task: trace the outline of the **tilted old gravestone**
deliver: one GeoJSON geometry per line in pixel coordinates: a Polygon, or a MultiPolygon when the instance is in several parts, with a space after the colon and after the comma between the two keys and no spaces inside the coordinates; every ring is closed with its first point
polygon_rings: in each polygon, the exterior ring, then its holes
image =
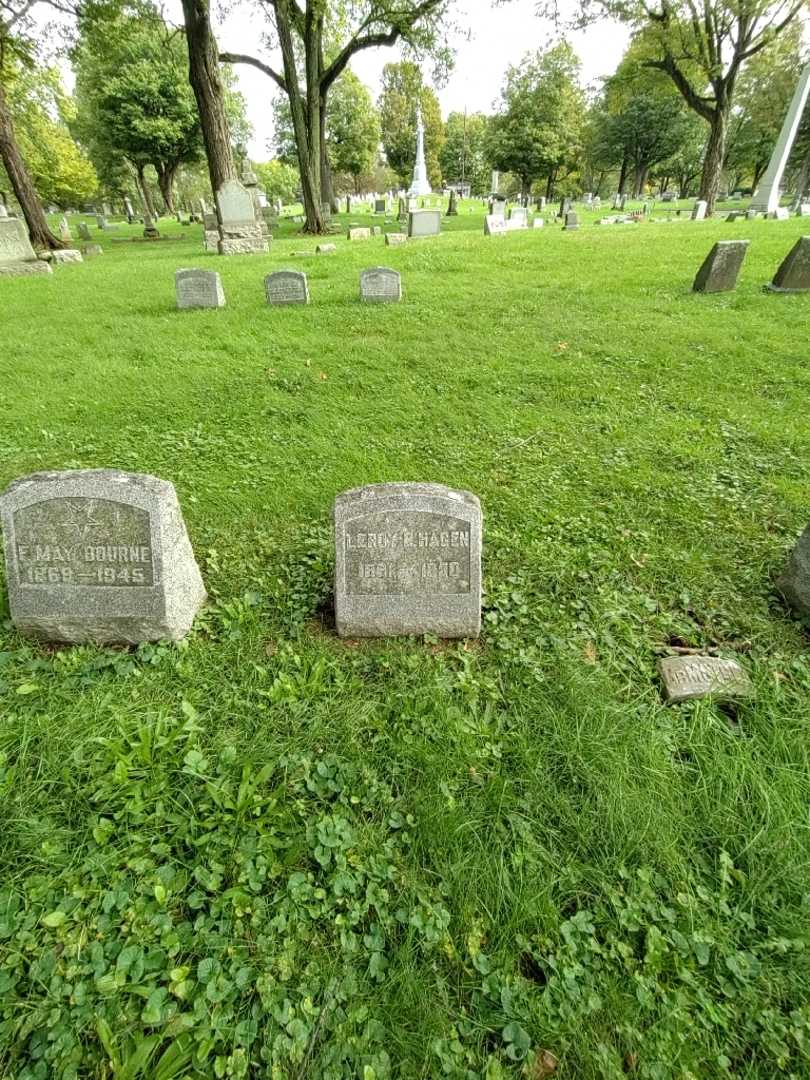
{"type": "Polygon", "coordinates": [[[431,236],[441,234],[441,209],[428,210],[410,210],[408,216],[408,237],[414,237],[431,236]]]}
{"type": "Polygon", "coordinates": [[[715,243],[698,271],[693,284],[693,292],[712,293],[735,290],[739,273],[749,245],[749,240],[729,240],[715,243]]]}
{"type": "Polygon", "coordinates": [[[400,302],[402,294],[400,274],[395,270],[384,267],[374,267],[362,271],[360,277],[360,291],[361,299],[366,302],[400,302]]]}
{"type": "Polygon", "coordinates": [[[84,470],[32,474],[14,481],[0,497],[10,608],[13,623],[22,633],[48,641],[113,643],[183,638],[207,595],[191,548],[173,485],[156,477],[113,470],[84,470]]]}
{"type": "Polygon", "coordinates": [[[791,555],[786,569],[777,582],[778,589],[803,622],[810,625],[810,524],[800,537],[791,555]]]}
{"type": "Polygon", "coordinates": [[[771,291],[782,292],[804,292],[810,290],[810,236],[804,236],[798,240],[778,268],[771,283],[767,288],[771,291]]]}
{"type": "Polygon", "coordinates": [[[753,695],[753,687],[747,674],[736,661],[712,656],[700,655],[666,657],[658,662],[658,667],[664,686],[666,700],[672,704],[709,696],[729,699],[753,695]]]}
{"type": "Polygon", "coordinates": [[[707,209],[707,202],[704,200],[697,200],[691,214],[691,220],[704,220],[707,209]]]}
{"type": "Polygon", "coordinates": [[[30,242],[26,225],[21,219],[11,218],[0,218],[0,276],[23,276],[52,273],[52,268],[48,263],[37,259],[30,242]]]}
{"type": "Polygon", "coordinates": [[[308,284],[306,275],[303,271],[287,270],[279,270],[265,276],[265,288],[267,303],[273,305],[308,304],[309,300],[308,284]]]}
{"type": "Polygon", "coordinates": [[[175,283],[177,309],[216,308],[225,307],[225,297],[220,277],[217,272],[193,268],[176,270],[175,275],[175,283]]]}
{"type": "Polygon", "coordinates": [[[484,222],[484,236],[503,235],[507,234],[507,224],[505,220],[502,216],[492,215],[486,215],[484,222]]]}
{"type": "Polygon", "coordinates": [[[479,636],[481,609],[481,544],[482,522],[479,499],[473,494],[430,483],[384,483],[351,490],[337,496],[334,506],[336,557],[335,606],[337,633],[342,637],[371,637],[429,633],[448,638],[479,636]]]}

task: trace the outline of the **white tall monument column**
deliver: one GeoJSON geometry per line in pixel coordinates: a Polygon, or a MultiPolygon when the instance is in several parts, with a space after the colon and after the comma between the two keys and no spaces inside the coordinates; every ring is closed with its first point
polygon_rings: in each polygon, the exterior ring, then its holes
{"type": "Polygon", "coordinates": [[[422,121],[420,108],[417,104],[416,118],[417,126],[417,152],[412,181],[407,195],[416,196],[431,194],[431,188],[428,180],[424,152],[424,127],[422,121]]]}
{"type": "Polygon", "coordinates": [[[772,214],[779,205],[781,182],[810,92],[810,64],[806,64],[801,74],[767,169],[752,200],[751,207],[772,214]]]}

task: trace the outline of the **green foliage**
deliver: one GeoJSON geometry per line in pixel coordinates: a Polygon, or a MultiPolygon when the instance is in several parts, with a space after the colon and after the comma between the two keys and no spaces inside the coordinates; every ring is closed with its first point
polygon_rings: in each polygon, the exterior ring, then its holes
{"type": "Polygon", "coordinates": [[[471,191],[475,194],[485,194],[489,192],[491,176],[486,140],[488,120],[484,114],[478,113],[467,115],[452,111],[448,116],[445,127],[445,141],[439,156],[443,177],[447,182],[459,183],[463,180],[471,185],[471,191]]]}
{"type": "MultiPolygon", "coordinates": [[[[74,101],[65,93],[57,69],[7,64],[5,68],[4,82],[9,108],[19,147],[39,197],[45,203],[54,203],[62,208],[80,205],[93,196],[98,186],[98,180],[91,163],[73,139],[68,126],[74,114],[74,101]]],[[[10,184],[0,163],[0,186],[7,191],[10,184]]]]}
{"type": "Polygon", "coordinates": [[[434,189],[441,187],[442,179],[440,157],[445,137],[439,102],[434,91],[423,84],[421,69],[411,61],[387,64],[383,67],[382,88],[379,103],[382,143],[388,164],[396,173],[402,186],[407,188],[411,181],[416,153],[416,103],[420,104],[425,133],[425,156],[429,180],[434,189]]]}
{"type": "Polygon", "coordinates": [[[514,173],[520,178],[525,192],[536,179],[548,177],[552,187],[561,170],[571,171],[577,161],[581,143],[585,97],[579,84],[579,61],[568,42],[562,42],[547,50],[527,55],[518,66],[509,66],[498,112],[490,121],[488,134],[489,156],[494,167],[514,173]]]}
{"type": "Polygon", "coordinates": [[[348,174],[353,179],[356,191],[361,175],[371,173],[378,160],[381,136],[380,120],[368,88],[348,69],[341,76],[331,90],[328,98],[326,136],[329,159],[334,172],[348,174]]]}
{"type": "Polygon", "coordinates": [[[269,201],[273,202],[279,199],[288,204],[295,200],[296,193],[300,186],[299,175],[296,167],[277,159],[268,162],[255,164],[254,169],[266,194],[269,201]]]}

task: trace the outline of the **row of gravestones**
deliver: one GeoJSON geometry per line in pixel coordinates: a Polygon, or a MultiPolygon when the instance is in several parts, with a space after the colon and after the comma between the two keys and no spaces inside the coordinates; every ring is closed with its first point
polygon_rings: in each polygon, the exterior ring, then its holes
{"type": "MultiPolygon", "coordinates": [[[[220,308],[225,306],[225,295],[218,272],[191,268],[175,271],[176,304],[179,309],[220,308]]],[[[307,276],[304,272],[295,270],[277,270],[264,277],[265,294],[268,305],[283,305],[308,304],[310,300],[307,276]]],[[[401,275],[396,271],[386,267],[372,267],[360,272],[360,297],[362,301],[374,303],[399,302],[402,297],[401,275]]]]}
{"type": "MultiPolygon", "coordinates": [[[[746,240],[731,240],[716,242],[698,271],[693,286],[693,291],[708,293],[734,290],[750,241],[746,240]]],[[[810,237],[800,237],[779,265],[771,283],[766,287],[769,291],[794,293],[810,291],[810,237]]]]}
{"type": "MultiPolygon", "coordinates": [[[[32,474],[14,481],[0,497],[10,611],[13,624],[23,634],[43,641],[109,644],[183,639],[207,596],[191,546],[173,484],[155,477],[112,470],[80,470],[32,474]]],[[[445,638],[475,638],[481,630],[482,513],[476,495],[433,483],[383,483],[338,494],[333,507],[335,550],[335,617],[338,636],[351,638],[430,634],[445,638]]],[[[713,656],[668,657],[658,664],[668,700],[679,701],[712,693],[743,697],[752,691],[747,675],[735,661],[713,656]]],[[[810,622],[810,526],[806,527],[776,585],[802,621],[810,622]]]]}

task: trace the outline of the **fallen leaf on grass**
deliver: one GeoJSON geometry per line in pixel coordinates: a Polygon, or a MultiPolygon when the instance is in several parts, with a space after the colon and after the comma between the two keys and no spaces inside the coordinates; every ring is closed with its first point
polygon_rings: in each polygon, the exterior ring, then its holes
{"type": "Polygon", "coordinates": [[[536,1055],[528,1069],[528,1076],[533,1080],[545,1080],[549,1077],[556,1071],[558,1063],[557,1057],[550,1050],[540,1050],[536,1055]]]}
{"type": "Polygon", "coordinates": [[[596,664],[598,657],[596,646],[592,641],[588,641],[584,647],[584,654],[585,662],[590,665],[596,664]]]}

